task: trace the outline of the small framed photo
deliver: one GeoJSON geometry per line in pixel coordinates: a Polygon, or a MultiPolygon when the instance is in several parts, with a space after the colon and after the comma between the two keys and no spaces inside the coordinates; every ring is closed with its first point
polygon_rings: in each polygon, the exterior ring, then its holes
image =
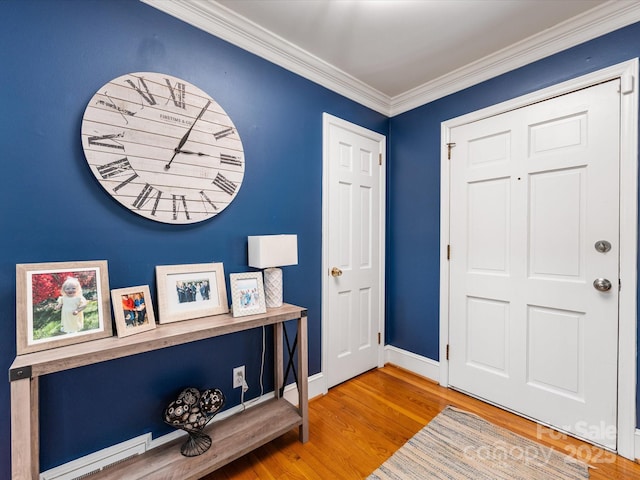
{"type": "Polygon", "coordinates": [[[262,272],[247,272],[245,273],[238,273],[230,274],[230,286],[232,294],[233,317],[237,317],[262,313],[266,313],[266,308],[263,279],[262,272]]]}
{"type": "Polygon", "coordinates": [[[111,295],[118,338],[150,330],[156,327],[155,320],[149,287],[148,285],[116,289],[111,290],[111,295]]]}
{"type": "Polygon", "coordinates": [[[226,313],[229,312],[223,263],[207,263],[203,264],[160,266],[156,266],[156,274],[160,324],[226,313]]]}
{"type": "Polygon", "coordinates": [[[107,261],[65,262],[28,264],[16,264],[16,339],[18,355],[45,350],[112,336],[113,332],[110,309],[107,261]]]}

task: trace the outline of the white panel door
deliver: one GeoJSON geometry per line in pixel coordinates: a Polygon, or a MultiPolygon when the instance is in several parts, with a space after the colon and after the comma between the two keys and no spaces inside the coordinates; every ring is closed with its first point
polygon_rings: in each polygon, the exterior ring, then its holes
{"type": "Polygon", "coordinates": [[[381,244],[383,224],[381,220],[381,166],[379,161],[384,145],[384,137],[351,124],[333,121],[329,122],[325,147],[327,151],[327,184],[325,192],[327,196],[328,218],[326,231],[327,259],[327,306],[328,312],[325,316],[327,331],[327,364],[325,370],[328,386],[333,386],[377,366],[381,346],[378,342],[378,334],[381,330],[382,303],[381,298],[381,244]]]}
{"type": "Polygon", "coordinates": [[[450,237],[451,246],[450,279],[449,383],[454,387],[501,406],[609,448],[616,448],[619,241],[619,81],[615,80],[452,129],[450,237]],[[608,291],[597,290],[593,283],[604,278],[612,284],[608,291]],[[603,253],[595,247],[598,241],[609,241],[611,249],[603,253]]]}

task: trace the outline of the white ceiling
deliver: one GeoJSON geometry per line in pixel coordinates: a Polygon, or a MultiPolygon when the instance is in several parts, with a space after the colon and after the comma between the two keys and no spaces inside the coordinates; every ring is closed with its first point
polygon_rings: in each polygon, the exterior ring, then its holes
{"type": "Polygon", "coordinates": [[[601,4],[604,0],[561,1],[519,0],[315,0],[218,0],[219,3],[385,94],[391,97],[398,95],[520,41],[601,4]]]}
{"type": "Polygon", "coordinates": [[[141,0],[183,20],[388,115],[396,114],[587,40],[640,20],[640,1],[634,0],[283,0],[141,0]]]}

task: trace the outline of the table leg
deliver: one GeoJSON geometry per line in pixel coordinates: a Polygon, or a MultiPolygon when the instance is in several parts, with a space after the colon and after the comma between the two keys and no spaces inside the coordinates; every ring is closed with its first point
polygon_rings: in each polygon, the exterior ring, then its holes
{"type": "Polygon", "coordinates": [[[302,443],[309,441],[308,406],[308,351],[307,328],[307,312],[306,309],[298,320],[298,376],[299,408],[303,421],[299,431],[299,438],[302,443]]]}
{"type": "Polygon", "coordinates": [[[282,388],[284,387],[283,362],[283,322],[279,322],[274,325],[274,389],[276,398],[281,398],[282,394],[282,388]]]}
{"type": "Polygon", "coordinates": [[[26,480],[30,479],[37,480],[39,476],[39,436],[38,417],[39,413],[38,388],[39,384],[38,377],[15,380],[10,383],[11,409],[11,442],[12,480],[26,480]]]}

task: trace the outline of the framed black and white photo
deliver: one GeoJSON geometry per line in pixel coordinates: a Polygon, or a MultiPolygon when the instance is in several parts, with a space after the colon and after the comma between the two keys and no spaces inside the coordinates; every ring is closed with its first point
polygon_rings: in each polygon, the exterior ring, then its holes
{"type": "Polygon", "coordinates": [[[158,295],[159,316],[158,320],[160,324],[226,313],[229,312],[223,263],[207,263],[203,264],[156,266],[156,276],[158,295]]]}
{"type": "Polygon", "coordinates": [[[16,342],[18,355],[55,348],[112,336],[113,332],[110,309],[107,261],[97,261],[65,262],[26,264],[16,264],[16,342]]]}
{"type": "Polygon", "coordinates": [[[118,338],[150,330],[156,327],[155,319],[149,287],[148,285],[115,289],[111,290],[111,296],[118,338]]]}
{"type": "Polygon", "coordinates": [[[246,272],[244,273],[236,273],[230,274],[230,286],[232,294],[232,304],[233,316],[237,317],[262,313],[266,313],[266,308],[263,279],[262,272],[246,272]]]}

